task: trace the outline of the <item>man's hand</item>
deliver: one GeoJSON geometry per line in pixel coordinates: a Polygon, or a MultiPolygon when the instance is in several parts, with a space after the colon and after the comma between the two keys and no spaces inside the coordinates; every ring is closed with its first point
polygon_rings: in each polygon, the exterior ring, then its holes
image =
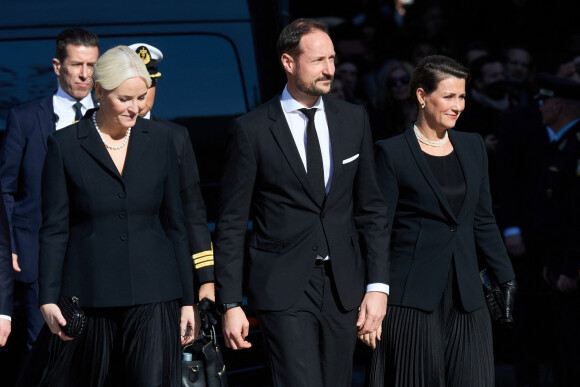
{"type": "Polygon", "coordinates": [[[228,309],[222,317],[223,333],[226,346],[235,350],[249,348],[253,345],[245,340],[249,333],[249,323],[243,310],[241,307],[233,307],[235,308],[228,309]]]}
{"type": "Polygon", "coordinates": [[[525,243],[521,234],[515,234],[510,236],[504,237],[505,246],[508,252],[511,256],[518,257],[524,255],[526,251],[525,243]]]}
{"type": "Polygon", "coordinates": [[[377,330],[377,331],[358,336],[359,339],[364,343],[373,349],[373,350],[376,349],[376,340],[381,340],[382,328],[382,323],[377,330]]]}
{"type": "Polygon", "coordinates": [[[201,285],[199,291],[198,299],[201,300],[204,298],[206,298],[214,302],[215,302],[215,286],[214,282],[208,282],[201,285]]]}
{"type": "Polygon", "coordinates": [[[18,260],[18,255],[14,253],[12,253],[12,260],[13,270],[17,272],[21,272],[21,268],[19,267],[18,260]]]}
{"type": "Polygon", "coordinates": [[[4,347],[11,332],[11,321],[7,319],[0,319],[0,347],[4,347]]]}
{"type": "Polygon", "coordinates": [[[358,319],[356,324],[359,330],[359,336],[374,332],[378,330],[386,313],[387,307],[387,294],[375,291],[371,291],[366,293],[360,307],[358,319]]]}
{"type": "Polygon", "coordinates": [[[66,325],[66,321],[61,313],[60,309],[57,305],[52,303],[53,304],[45,304],[40,307],[41,312],[48,326],[52,333],[56,335],[64,341],[69,341],[74,339],[69,337],[63,332],[61,327],[66,325]]]}

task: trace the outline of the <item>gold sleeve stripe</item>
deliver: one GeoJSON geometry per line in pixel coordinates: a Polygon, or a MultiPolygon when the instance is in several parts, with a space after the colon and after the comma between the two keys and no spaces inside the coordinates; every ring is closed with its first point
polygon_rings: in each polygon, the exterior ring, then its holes
{"type": "Polygon", "coordinates": [[[195,265],[195,269],[198,269],[209,266],[213,266],[213,260],[210,262],[209,262],[198,264],[195,265]]]}
{"type": "Polygon", "coordinates": [[[199,264],[206,262],[212,262],[214,261],[213,257],[207,257],[203,258],[199,258],[194,260],[194,264],[198,265],[199,264]]]}
{"type": "Polygon", "coordinates": [[[213,256],[213,250],[206,250],[208,251],[203,251],[192,255],[192,257],[194,260],[198,258],[203,257],[210,255],[213,256]]]}
{"type": "Polygon", "coordinates": [[[208,254],[206,255],[193,258],[193,261],[196,262],[203,261],[209,259],[213,259],[213,255],[212,254],[208,254]]]}

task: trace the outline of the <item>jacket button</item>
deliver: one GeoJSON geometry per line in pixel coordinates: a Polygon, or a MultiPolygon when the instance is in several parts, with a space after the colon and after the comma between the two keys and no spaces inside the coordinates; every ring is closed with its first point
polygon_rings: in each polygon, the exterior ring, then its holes
{"type": "Polygon", "coordinates": [[[126,212],[123,212],[119,213],[119,218],[121,219],[125,219],[127,218],[127,214],[126,212]]]}
{"type": "Polygon", "coordinates": [[[124,192],[119,192],[118,195],[119,198],[124,198],[126,197],[126,193],[124,192]]]}
{"type": "Polygon", "coordinates": [[[325,219],[326,214],[324,211],[321,215],[321,219],[325,219]]]}
{"type": "Polygon", "coordinates": [[[451,225],[450,227],[450,231],[453,232],[457,231],[457,226],[455,225],[451,225]]]}
{"type": "Polygon", "coordinates": [[[312,245],[312,250],[317,251],[318,249],[318,245],[314,245],[313,247],[312,245]]]}
{"type": "Polygon", "coordinates": [[[123,233],[120,236],[120,240],[122,241],[126,241],[128,238],[127,234],[123,233]]]}

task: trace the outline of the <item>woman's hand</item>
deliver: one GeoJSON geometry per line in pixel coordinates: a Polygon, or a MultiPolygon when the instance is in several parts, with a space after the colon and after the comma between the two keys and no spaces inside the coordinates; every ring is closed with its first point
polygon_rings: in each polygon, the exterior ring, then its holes
{"type": "Polygon", "coordinates": [[[200,319],[199,314],[196,307],[189,305],[181,308],[180,330],[181,332],[181,345],[185,345],[191,343],[198,336],[200,324],[200,319]]]}
{"type": "Polygon", "coordinates": [[[61,313],[60,309],[57,305],[52,303],[53,304],[45,304],[40,307],[41,312],[51,332],[56,335],[64,341],[74,340],[69,337],[63,332],[61,327],[66,325],[66,321],[61,313]]]}
{"type": "Polygon", "coordinates": [[[361,341],[372,349],[374,350],[376,347],[376,340],[381,340],[382,329],[382,325],[381,323],[376,331],[357,336],[361,341]]]}

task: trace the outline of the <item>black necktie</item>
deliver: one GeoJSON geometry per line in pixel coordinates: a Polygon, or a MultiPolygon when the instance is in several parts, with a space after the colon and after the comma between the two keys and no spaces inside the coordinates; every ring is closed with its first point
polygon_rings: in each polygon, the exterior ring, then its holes
{"type": "MultiPolygon", "coordinates": [[[[308,117],[307,131],[307,142],[306,147],[307,169],[307,173],[312,190],[316,199],[322,204],[326,196],[324,173],[321,150],[316,130],[314,118],[317,109],[314,108],[310,109],[304,108],[299,110],[308,117]]],[[[329,248],[325,236],[321,235],[322,239],[318,241],[317,252],[319,256],[324,257],[328,256],[329,248]]]]}
{"type": "Polygon", "coordinates": [[[73,106],[73,107],[75,111],[75,119],[74,117],[75,122],[80,120],[83,116],[82,111],[81,109],[82,105],[80,102],[76,102],[73,106]]]}
{"type": "Polygon", "coordinates": [[[307,172],[311,187],[316,198],[321,203],[323,202],[326,194],[325,189],[324,171],[321,150],[316,130],[314,117],[317,109],[310,109],[304,108],[299,110],[308,117],[307,129],[307,142],[306,146],[307,172]]]}

